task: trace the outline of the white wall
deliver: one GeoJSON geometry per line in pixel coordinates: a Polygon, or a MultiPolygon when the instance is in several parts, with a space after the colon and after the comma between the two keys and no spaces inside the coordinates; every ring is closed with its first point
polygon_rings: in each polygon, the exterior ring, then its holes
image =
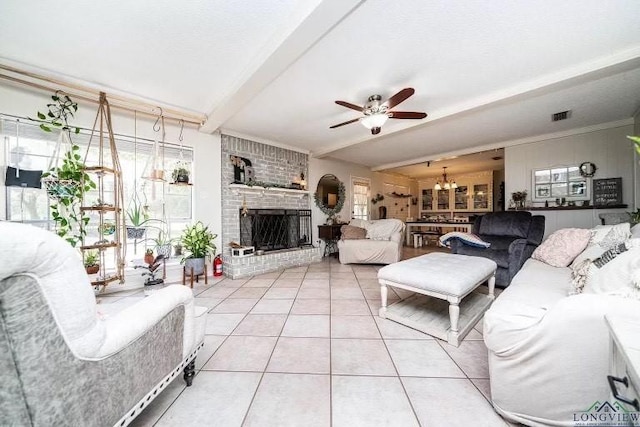
{"type": "MultiPolygon", "coordinates": [[[[532,195],[531,178],[533,169],[564,165],[578,165],[586,161],[595,163],[598,169],[594,178],[605,178],[622,177],[623,185],[623,203],[630,205],[627,211],[639,201],[635,200],[634,192],[638,182],[634,175],[634,158],[632,145],[625,136],[633,133],[633,125],[623,126],[546,140],[505,148],[505,167],[506,199],[509,200],[512,192],[525,190],[532,195]]],[[[555,211],[535,211],[534,213],[546,216],[546,225],[545,236],[559,229],[569,227],[590,228],[600,223],[598,214],[608,212],[624,211],[625,209],[612,210],[596,209],[587,210],[555,211]]]]}
{"type": "MultiPolygon", "coordinates": [[[[221,234],[221,220],[220,169],[221,163],[220,136],[201,133],[192,126],[185,126],[183,145],[192,147],[194,151],[193,189],[194,193],[194,218],[210,225],[214,233],[221,234]]],[[[0,83],[0,113],[26,117],[36,117],[37,111],[46,111],[46,104],[50,102],[51,93],[0,83]]],[[[114,133],[134,136],[134,113],[112,108],[114,133]]],[[[81,127],[92,128],[98,105],[78,100],[79,108],[72,124],[81,127]]],[[[153,130],[154,119],[138,115],[137,124],[137,137],[152,139],[157,135],[153,130]]],[[[179,128],[176,122],[166,120],[166,141],[178,142],[179,128]]],[[[4,172],[0,180],[0,219],[6,219],[6,204],[4,186],[4,172]]],[[[4,171],[6,164],[4,157],[5,150],[3,146],[0,150],[0,170],[4,171]]]]}

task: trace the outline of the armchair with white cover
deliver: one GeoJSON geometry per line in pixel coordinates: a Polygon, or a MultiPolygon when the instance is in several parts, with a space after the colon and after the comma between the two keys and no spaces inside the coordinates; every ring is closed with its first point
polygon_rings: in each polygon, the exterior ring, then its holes
{"type": "Polygon", "coordinates": [[[77,252],[66,242],[53,233],[23,224],[0,222],[0,425],[64,426],[126,426],[174,379],[183,372],[187,385],[191,385],[195,369],[195,356],[203,345],[206,308],[195,307],[191,289],[177,285],[170,286],[111,316],[104,316],[99,313],[94,293],[77,252]]]}

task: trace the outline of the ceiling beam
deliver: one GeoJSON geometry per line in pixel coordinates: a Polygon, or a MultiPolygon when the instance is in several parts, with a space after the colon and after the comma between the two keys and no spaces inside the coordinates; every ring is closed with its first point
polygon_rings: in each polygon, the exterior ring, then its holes
{"type": "Polygon", "coordinates": [[[427,119],[420,121],[407,121],[391,130],[373,136],[363,133],[363,136],[353,140],[345,141],[311,152],[312,156],[316,158],[322,158],[333,155],[336,151],[359,144],[421,127],[430,126],[441,120],[451,120],[466,114],[475,113],[490,108],[520,101],[556,91],[579,84],[596,80],[640,67],[640,46],[609,56],[585,63],[527,82],[473,99],[446,109],[430,112],[427,119]]]}
{"type": "Polygon", "coordinates": [[[437,162],[448,159],[482,152],[542,141],[561,138],[615,128],[631,125],[635,123],[633,118],[627,118],[625,119],[561,131],[527,137],[511,140],[496,142],[479,146],[465,148],[457,150],[421,157],[399,162],[383,164],[371,167],[371,171],[381,171],[428,162],[437,162]]]}
{"type": "MultiPolygon", "coordinates": [[[[238,80],[236,84],[231,87],[221,103],[213,108],[204,124],[199,128],[203,132],[210,133],[215,131],[251,101],[269,84],[274,80],[337,25],[366,0],[321,0],[317,6],[301,20],[291,19],[291,24],[280,31],[269,40],[259,54],[238,80]]],[[[307,11],[298,10],[300,15],[307,11]]]]}

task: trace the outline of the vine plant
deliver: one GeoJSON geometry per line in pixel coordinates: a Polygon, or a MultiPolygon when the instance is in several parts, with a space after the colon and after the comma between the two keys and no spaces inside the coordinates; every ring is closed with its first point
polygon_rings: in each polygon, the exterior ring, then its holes
{"type": "Polygon", "coordinates": [[[54,102],[47,104],[48,111],[46,115],[40,112],[36,113],[41,121],[40,128],[46,132],[52,132],[54,128],[67,133],[71,145],[69,150],[64,153],[61,164],[54,166],[42,175],[49,196],[52,201],[50,208],[52,218],[56,224],[56,233],[75,248],[86,234],[85,226],[89,223],[89,218],[81,209],[81,203],[86,192],[96,188],[96,184],[85,171],[85,166],[79,153],[80,147],[71,140],[72,133],[79,134],[81,128],[69,126],[69,120],[73,117],[78,108],[77,103],[72,101],[70,97],[57,91],[51,98],[54,102]]]}

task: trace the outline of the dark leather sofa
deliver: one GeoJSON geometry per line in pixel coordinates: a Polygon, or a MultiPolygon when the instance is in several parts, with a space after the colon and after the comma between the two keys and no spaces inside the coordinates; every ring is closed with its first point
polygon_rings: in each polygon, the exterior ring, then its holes
{"type": "Polygon", "coordinates": [[[451,243],[452,253],[465,255],[485,257],[494,260],[498,266],[496,274],[496,285],[500,287],[507,287],[513,278],[543,239],[545,226],[545,217],[539,215],[533,216],[530,212],[522,211],[506,211],[486,214],[477,218],[473,224],[472,232],[492,245],[488,248],[479,248],[463,244],[459,239],[454,239],[451,243]]]}

